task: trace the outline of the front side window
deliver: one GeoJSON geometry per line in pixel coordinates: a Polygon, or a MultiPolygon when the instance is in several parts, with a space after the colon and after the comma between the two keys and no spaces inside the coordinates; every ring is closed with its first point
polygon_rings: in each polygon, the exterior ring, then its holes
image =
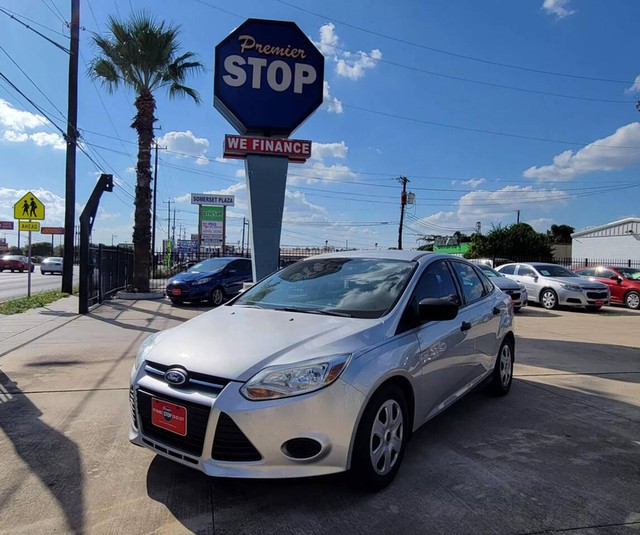
{"type": "Polygon", "coordinates": [[[455,303],[460,305],[460,300],[452,274],[444,261],[436,261],[428,266],[419,281],[414,292],[414,298],[417,303],[426,298],[441,298],[455,303]]]}
{"type": "Polygon", "coordinates": [[[515,269],[516,265],[512,264],[510,265],[501,266],[498,271],[501,273],[506,274],[513,274],[515,273],[515,269]]]}
{"type": "Polygon", "coordinates": [[[518,275],[521,276],[535,277],[536,275],[535,271],[531,268],[528,266],[521,265],[518,269],[518,275]]]}
{"type": "Polygon", "coordinates": [[[464,299],[467,304],[472,303],[480,299],[487,294],[486,290],[479,275],[472,266],[458,262],[452,262],[453,269],[460,284],[463,293],[464,299]]]}

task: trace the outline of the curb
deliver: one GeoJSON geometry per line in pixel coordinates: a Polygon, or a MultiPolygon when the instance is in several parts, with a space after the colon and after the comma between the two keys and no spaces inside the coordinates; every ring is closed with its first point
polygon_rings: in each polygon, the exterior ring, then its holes
{"type": "Polygon", "coordinates": [[[165,293],[151,292],[144,293],[142,292],[120,292],[116,295],[116,299],[129,300],[150,300],[161,299],[165,297],[165,293]]]}

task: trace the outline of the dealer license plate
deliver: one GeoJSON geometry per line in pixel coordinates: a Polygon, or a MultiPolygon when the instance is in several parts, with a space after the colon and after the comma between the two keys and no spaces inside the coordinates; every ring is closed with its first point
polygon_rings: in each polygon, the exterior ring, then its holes
{"type": "Polygon", "coordinates": [[[595,300],[595,305],[598,306],[602,306],[606,303],[602,300],[597,300],[596,302],[595,300]]]}
{"type": "Polygon", "coordinates": [[[177,288],[171,290],[171,294],[176,296],[181,295],[181,289],[177,288]]]}
{"type": "Polygon", "coordinates": [[[186,407],[155,398],[152,398],[152,424],[156,426],[182,436],[187,435],[187,412],[186,407]]]}

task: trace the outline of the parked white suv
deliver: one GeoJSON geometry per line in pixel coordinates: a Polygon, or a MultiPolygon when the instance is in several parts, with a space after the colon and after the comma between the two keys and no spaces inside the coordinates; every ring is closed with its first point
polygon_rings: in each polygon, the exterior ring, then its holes
{"type": "Polygon", "coordinates": [[[540,303],[545,309],[555,309],[560,305],[576,307],[583,306],[591,310],[597,310],[610,303],[610,290],[605,284],[580,277],[573,272],[557,264],[537,262],[529,263],[512,263],[499,266],[496,270],[526,287],[529,301],[540,303]]]}

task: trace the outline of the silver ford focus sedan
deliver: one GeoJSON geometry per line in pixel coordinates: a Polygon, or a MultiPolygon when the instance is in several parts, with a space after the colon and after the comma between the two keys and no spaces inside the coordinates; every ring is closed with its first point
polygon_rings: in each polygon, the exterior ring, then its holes
{"type": "Polygon", "coordinates": [[[494,393],[502,396],[510,390],[515,352],[512,300],[490,282],[478,267],[455,256],[413,251],[354,251],[314,256],[272,274],[226,304],[171,329],[152,335],[140,347],[131,376],[132,421],[128,437],[133,443],[212,476],[255,478],[280,478],[320,475],[350,470],[358,483],[374,491],[386,487],[398,473],[411,433],[487,379],[494,393]]]}

